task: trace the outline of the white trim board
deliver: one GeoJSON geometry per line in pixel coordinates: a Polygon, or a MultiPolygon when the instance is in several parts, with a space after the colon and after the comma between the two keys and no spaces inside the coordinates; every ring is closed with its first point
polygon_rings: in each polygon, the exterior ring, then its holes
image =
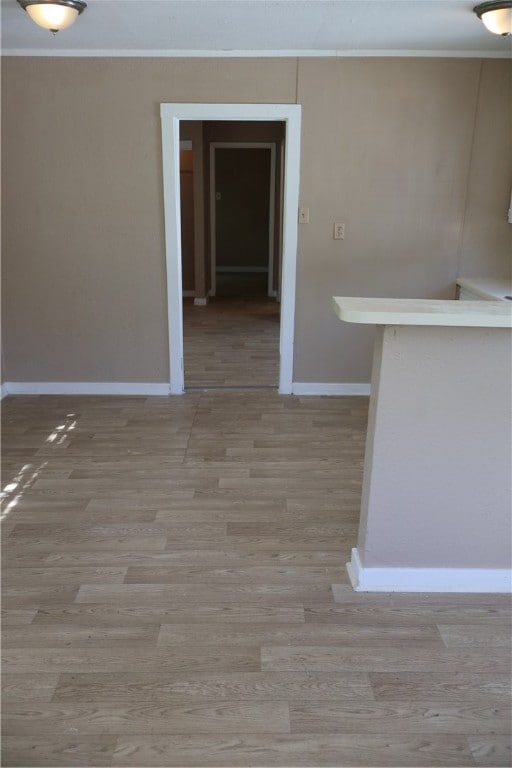
{"type": "MultiPolygon", "coordinates": [[[[11,395],[151,395],[165,396],[171,394],[169,384],[165,383],[92,382],[6,382],[1,385],[1,398],[11,395]]],[[[368,396],[370,392],[370,384],[300,383],[293,382],[291,392],[295,395],[330,396],[368,396]]],[[[202,306],[207,304],[207,299],[195,299],[194,304],[202,306]]]]}
{"type": "Polygon", "coordinates": [[[301,106],[293,104],[212,104],[162,103],[160,107],[161,117],[162,139],[165,236],[167,282],[170,382],[171,394],[182,394],[184,390],[183,341],[180,208],[179,185],[179,125],[181,120],[198,121],[212,120],[249,121],[283,121],[286,125],[285,163],[283,200],[283,231],[282,256],[279,393],[290,394],[292,389],[296,278],[296,265],[298,225],[297,219],[300,167],[300,144],[301,106]]]}
{"type": "Polygon", "coordinates": [[[216,266],[216,274],[229,273],[269,273],[269,267],[253,266],[216,266]]]}
{"type": "Polygon", "coordinates": [[[247,58],[372,58],[398,58],[448,58],[509,59],[509,51],[504,47],[502,51],[441,49],[437,50],[407,49],[299,49],[265,49],[261,50],[233,49],[228,50],[206,49],[201,50],[185,49],[135,49],[131,50],[121,49],[71,49],[3,48],[1,56],[41,57],[102,58],[247,58]]]}
{"type": "Polygon", "coordinates": [[[292,394],[297,395],[338,396],[370,396],[370,383],[320,383],[314,382],[310,383],[304,382],[293,382],[292,387],[292,394]]]}
{"type": "MultiPolygon", "coordinates": [[[[512,589],[512,569],[446,568],[437,568],[363,567],[358,550],[354,547],[350,561],[346,567],[354,590],[360,592],[431,592],[454,593],[510,593],[512,589]]],[[[333,588],[334,594],[336,589],[334,584],[333,588]]]]}
{"type": "Polygon", "coordinates": [[[0,400],[7,396],[9,394],[7,390],[6,384],[2,383],[0,386],[0,400]]]}
{"type": "Polygon", "coordinates": [[[129,395],[151,396],[155,395],[166,396],[170,394],[169,383],[147,383],[107,382],[7,382],[2,385],[2,396],[9,395],[129,395]]]}

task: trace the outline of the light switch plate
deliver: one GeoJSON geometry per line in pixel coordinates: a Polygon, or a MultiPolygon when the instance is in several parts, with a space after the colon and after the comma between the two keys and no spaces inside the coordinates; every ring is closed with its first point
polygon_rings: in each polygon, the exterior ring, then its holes
{"type": "Polygon", "coordinates": [[[345,224],[343,223],[334,223],[334,226],[333,237],[335,240],[344,239],[345,235],[345,224]]]}

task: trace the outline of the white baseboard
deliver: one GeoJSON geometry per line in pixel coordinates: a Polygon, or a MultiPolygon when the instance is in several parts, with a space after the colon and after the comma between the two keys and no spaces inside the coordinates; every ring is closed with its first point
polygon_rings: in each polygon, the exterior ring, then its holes
{"type": "Polygon", "coordinates": [[[437,592],[450,593],[454,592],[475,593],[508,593],[512,591],[512,569],[448,568],[413,568],[363,567],[357,549],[353,548],[350,562],[346,566],[354,590],[360,592],[437,592]]]}
{"type": "MultiPolygon", "coordinates": [[[[170,394],[170,385],[166,383],[137,383],[115,382],[6,382],[1,385],[1,398],[10,395],[136,395],[147,396],[156,395],[165,396],[170,394]]],[[[370,395],[370,384],[352,384],[292,383],[292,394],[299,395],[324,395],[343,396],[370,395]]],[[[203,302],[207,303],[207,299],[196,299],[195,302],[203,302]]]]}
{"type": "Polygon", "coordinates": [[[370,396],[370,383],[316,383],[294,382],[292,385],[292,393],[296,395],[344,396],[370,396]]]}
{"type": "Polygon", "coordinates": [[[166,396],[170,394],[170,384],[164,383],[90,382],[7,382],[2,385],[2,396],[9,395],[133,395],[139,395],[143,396],[160,395],[166,396]]]}
{"type": "Polygon", "coordinates": [[[216,274],[229,273],[268,273],[268,267],[250,266],[216,266],[216,274]]]}
{"type": "Polygon", "coordinates": [[[6,385],[2,383],[1,385],[0,383],[0,400],[7,396],[10,393],[8,393],[6,385]]]}
{"type": "Polygon", "coordinates": [[[194,305],[197,306],[206,306],[208,303],[208,297],[204,297],[200,298],[195,298],[194,301],[194,305]]]}

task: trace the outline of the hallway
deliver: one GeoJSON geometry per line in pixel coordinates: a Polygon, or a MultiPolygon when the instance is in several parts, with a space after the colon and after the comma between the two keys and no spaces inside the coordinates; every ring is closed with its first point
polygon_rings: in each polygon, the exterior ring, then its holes
{"type": "Polygon", "coordinates": [[[217,278],[217,295],[209,300],[207,306],[194,306],[193,299],[185,299],[183,308],[184,338],[185,388],[218,387],[277,387],[279,376],[279,321],[280,305],[273,299],[265,297],[266,274],[243,276],[222,275],[217,278]]]}

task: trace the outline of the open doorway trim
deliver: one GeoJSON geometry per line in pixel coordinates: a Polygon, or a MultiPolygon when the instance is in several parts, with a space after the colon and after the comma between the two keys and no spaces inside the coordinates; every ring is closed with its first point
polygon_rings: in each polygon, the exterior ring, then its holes
{"type": "Polygon", "coordinates": [[[216,270],[217,264],[216,241],[216,149],[265,149],[270,151],[269,215],[268,238],[268,256],[267,295],[276,297],[277,293],[273,285],[274,255],[275,194],[276,180],[276,142],[210,142],[209,148],[210,158],[210,239],[211,261],[211,295],[216,295],[216,270]]]}
{"type": "Polygon", "coordinates": [[[297,232],[297,218],[299,194],[301,105],[277,104],[181,104],[162,103],[160,107],[162,135],[165,240],[169,344],[170,394],[182,394],[184,390],[181,248],[179,169],[179,124],[181,120],[195,121],[219,120],[228,121],[284,121],[286,128],[284,172],[280,342],[279,393],[292,394],[296,278],[297,232]]]}

